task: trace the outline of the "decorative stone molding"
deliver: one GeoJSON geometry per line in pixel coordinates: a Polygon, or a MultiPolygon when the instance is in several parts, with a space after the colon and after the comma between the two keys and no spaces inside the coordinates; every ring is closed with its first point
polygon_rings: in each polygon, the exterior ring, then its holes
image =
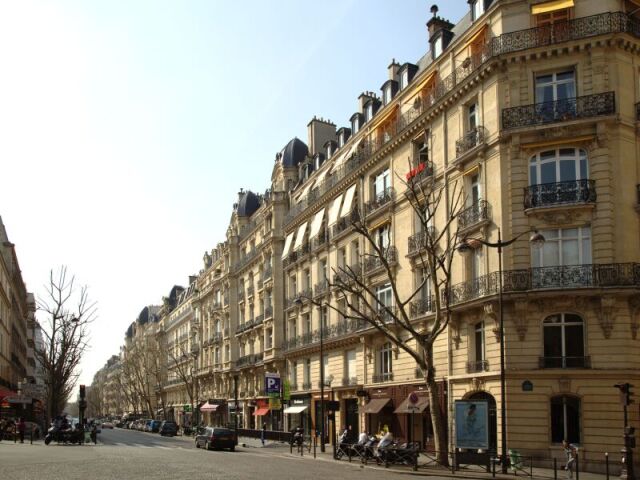
{"type": "Polygon", "coordinates": [[[628,299],[630,318],[630,326],[632,339],[636,341],[638,332],[640,325],[640,295],[634,295],[628,299]]]}
{"type": "Polygon", "coordinates": [[[455,346],[456,350],[458,349],[461,341],[460,331],[461,327],[461,323],[460,318],[453,316],[449,322],[451,329],[452,340],[455,346]]]}
{"type": "Polygon", "coordinates": [[[469,383],[469,387],[470,391],[476,392],[479,391],[483,391],[485,388],[485,384],[484,380],[477,377],[474,377],[470,379],[469,383]]]}
{"type": "Polygon", "coordinates": [[[614,297],[608,296],[600,298],[600,305],[598,311],[598,318],[600,326],[606,339],[609,339],[615,322],[615,316],[614,316],[616,300],[614,297]]]}
{"type": "Polygon", "coordinates": [[[540,221],[549,225],[563,225],[574,224],[588,221],[591,217],[592,206],[581,205],[577,207],[572,207],[562,206],[562,208],[552,208],[554,209],[544,211],[536,210],[531,211],[530,216],[540,221]]]}
{"type": "Polygon", "coordinates": [[[483,318],[487,327],[489,323],[493,323],[494,326],[492,330],[496,338],[496,342],[500,343],[501,337],[500,327],[498,313],[498,306],[497,302],[488,302],[483,305],[483,312],[484,310],[483,318]]]}
{"type": "Polygon", "coordinates": [[[528,320],[527,316],[529,303],[527,300],[516,300],[514,303],[514,311],[512,317],[518,337],[519,341],[524,341],[528,327],[528,320]]]}
{"type": "Polygon", "coordinates": [[[570,393],[571,391],[571,382],[570,378],[562,377],[558,379],[558,386],[559,392],[564,393],[570,393]]]}

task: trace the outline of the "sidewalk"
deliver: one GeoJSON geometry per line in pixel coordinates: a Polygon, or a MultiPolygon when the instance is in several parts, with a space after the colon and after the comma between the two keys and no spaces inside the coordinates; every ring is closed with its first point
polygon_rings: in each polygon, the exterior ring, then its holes
{"type": "MultiPolygon", "coordinates": [[[[467,478],[489,480],[494,478],[492,473],[488,473],[481,467],[473,466],[452,472],[450,468],[420,466],[416,472],[409,466],[391,465],[387,468],[370,461],[367,465],[362,464],[362,468],[374,468],[396,473],[423,476],[434,476],[454,478],[467,478]]],[[[258,438],[239,437],[238,442],[240,446],[247,448],[257,448],[266,449],[272,454],[301,457],[295,450],[291,454],[289,443],[266,441],[264,447],[258,438]]],[[[511,472],[507,474],[496,472],[495,478],[501,480],[512,480],[516,477],[551,480],[555,479],[553,469],[533,468],[533,476],[529,478],[529,468],[526,472],[518,471],[517,475],[511,472]]],[[[332,445],[326,445],[326,452],[322,453],[318,445],[316,449],[316,458],[314,459],[313,446],[310,451],[304,450],[302,457],[307,460],[332,462],[336,464],[349,464],[348,458],[344,457],[340,460],[334,460],[333,455],[333,449],[332,445]]],[[[607,480],[604,474],[580,472],[578,477],[574,471],[573,480],[607,480]]],[[[562,467],[558,465],[557,480],[566,480],[567,476],[565,471],[559,469],[562,467]]],[[[359,458],[353,457],[351,464],[357,465],[361,463],[359,458]]],[[[419,457],[419,463],[426,461],[425,456],[419,457]]],[[[618,476],[610,474],[610,479],[618,476]]]]}

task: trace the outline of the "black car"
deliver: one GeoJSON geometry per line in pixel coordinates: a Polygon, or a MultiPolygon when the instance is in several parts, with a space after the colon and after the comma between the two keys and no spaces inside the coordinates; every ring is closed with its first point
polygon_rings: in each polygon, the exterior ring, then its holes
{"type": "Polygon", "coordinates": [[[177,424],[173,421],[164,421],[160,427],[160,428],[159,432],[161,436],[169,435],[167,436],[173,436],[177,435],[177,424]]]}
{"type": "Polygon", "coordinates": [[[203,447],[208,450],[215,449],[228,449],[233,452],[237,443],[237,437],[234,431],[226,428],[214,427],[205,427],[200,429],[199,429],[195,439],[196,448],[203,447]]]}
{"type": "Polygon", "coordinates": [[[158,433],[160,430],[162,422],[158,420],[153,420],[151,423],[149,431],[153,433],[158,433]]]}

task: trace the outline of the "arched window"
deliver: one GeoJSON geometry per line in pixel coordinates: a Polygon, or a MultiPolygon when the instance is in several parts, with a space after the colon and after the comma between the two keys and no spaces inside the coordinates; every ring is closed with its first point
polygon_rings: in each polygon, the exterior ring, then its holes
{"type": "Polygon", "coordinates": [[[571,443],[580,443],[580,399],[572,396],[561,395],[552,397],[550,401],[551,427],[551,439],[553,443],[561,443],[564,439],[571,443]]]}
{"type": "Polygon", "coordinates": [[[543,323],[544,353],[541,363],[542,368],[585,368],[589,366],[587,357],[584,356],[584,324],[583,320],[579,315],[567,313],[561,313],[547,317],[543,323]]]}
{"type": "Polygon", "coordinates": [[[588,179],[588,164],[586,151],[578,148],[558,148],[537,153],[530,160],[529,176],[530,178],[530,185],[534,185],[574,181],[588,179]]]}

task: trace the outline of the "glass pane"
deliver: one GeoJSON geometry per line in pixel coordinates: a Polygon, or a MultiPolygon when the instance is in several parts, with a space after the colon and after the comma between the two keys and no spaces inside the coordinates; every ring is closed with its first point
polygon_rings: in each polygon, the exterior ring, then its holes
{"type": "Polygon", "coordinates": [[[572,85],[570,84],[566,84],[562,83],[564,84],[558,84],[556,90],[556,100],[562,100],[570,98],[574,96],[573,93],[572,85]]]}
{"type": "Polygon", "coordinates": [[[572,397],[565,397],[566,401],[566,420],[567,428],[566,437],[569,443],[580,443],[580,400],[572,397]]]}
{"type": "Polygon", "coordinates": [[[580,161],[580,179],[588,179],[587,164],[586,158],[582,158],[580,161]]]}
{"type": "Polygon", "coordinates": [[[536,89],[536,99],[535,97],[536,103],[550,102],[554,100],[553,95],[553,88],[550,84],[545,86],[538,86],[536,89]]]}
{"type": "Polygon", "coordinates": [[[530,168],[530,185],[536,185],[538,184],[537,175],[537,170],[536,165],[531,165],[530,168]]]}
{"type": "Polygon", "coordinates": [[[543,75],[536,77],[536,85],[539,86],[542,84],[549,83],[551,83],[553,78],[551,74],[547,75],[543,75]]]}
{"type": "Polygon", "coordinates": [[[543,329],[544,331],[544,358],[557,358],[562,357],[562,351],[561,326],[549,326],[545,325],[543,329]]]}
{"type": "Polygon", "coordinates": [[[564,409],[562,403],[557,401],[558,397],[551,399],[551,435],[553,443],[561,443],[564,438],[564,409]]]}
{"type": "Polygon", "coordinates": [[[556,266],[560,264],[559,253],[559,247],[557,242],[547,240],[543,247],[543,251],[542,266],[556,266]]]}
{"type": "Polygon", "coordinates": [[[572,181],[577,179],[576,170],[576,162],[573,159],[569,160],[560,160],[560,176],[559,181],[572,181]]]}
{"type": "Polygon", "coordinates": [[[556,166],[555,162],[549,162],[541,164],[540,168],[541,184],[548,183],[553,183],[557,182],[556,171],[556,166]]]}
{"type": "MultiPolygon", "coordinates": [[[[584,347],[583,326],[580,325],[565,326],[565,356],[571,358],[584,357],[584,347]]],[[[573,366],[578,367],[584,365],[579,365],[572,361],[573,366]]]]}
{"type": "Polygon", "coordinates": [[[568,71],[566,72],[562,72],[557,74],[557,81],[564,81],[569,80],[573,81],[574,77],[574,72],[572,71],[568,71]]]}
{"type": "Polygon", "coordinates": [[[582,253],[581,264],[591,264],[592,262],[591,242],[590,238],[587,238],[582,240],[582,253]]]}
{"type": "Polygon", "coordinates": [[[580,263],[579,259],[578,242],[577,240],[566,240],[562,242],[562,265],[576,265],[580,263]]]}

